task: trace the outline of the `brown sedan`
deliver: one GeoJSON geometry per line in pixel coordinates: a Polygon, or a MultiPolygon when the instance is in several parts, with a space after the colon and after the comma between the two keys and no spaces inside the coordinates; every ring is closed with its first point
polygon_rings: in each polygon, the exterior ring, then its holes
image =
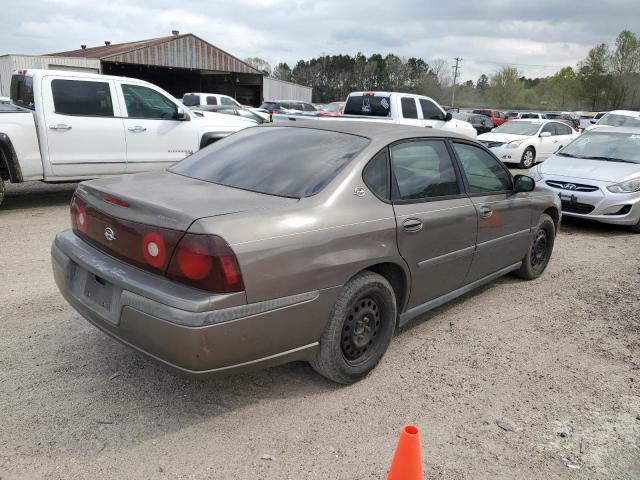
{"type": "Polygon", "coordinates": [[[198,152],[166,171],[100,179],[80,184],[71,203],[72,229],[57,235],[52,247],[53,269],[57,284],[69,303],[98,328],[131,347],[185,373],[210,374],[306,359],[320,374],[343,384],[365,377],[382,358],[397,326],[510,271],[526,279],[538,278],[549,262],[560,217],[559,198],[527,176],[513,176],[485,147],[454,134],[422,128],[347,121],[301,121],[244,129],[198,152]]]}

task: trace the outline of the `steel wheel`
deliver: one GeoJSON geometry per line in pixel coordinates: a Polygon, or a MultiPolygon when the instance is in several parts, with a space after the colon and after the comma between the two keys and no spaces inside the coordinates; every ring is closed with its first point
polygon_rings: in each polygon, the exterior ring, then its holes
{"type": "Polygon", "coordinates": [[[531,266],[535,269],[539,269],[541,265],[544,265],[547,259],[548,249],[548,236],[546,230],[541,228],[539,229],[533,242],[531,248],[531,266]]]}
{"type": "Polygon", "coordinates": [[[347,316],[343,324],[341,346],[343,355],[347,361],[352,364],[356,364],[360,363],[366,359],[368,350],[374,345],[381,324],[380,310],[375,300],[369,297],[365,297],[354,303],[347,316]]]}

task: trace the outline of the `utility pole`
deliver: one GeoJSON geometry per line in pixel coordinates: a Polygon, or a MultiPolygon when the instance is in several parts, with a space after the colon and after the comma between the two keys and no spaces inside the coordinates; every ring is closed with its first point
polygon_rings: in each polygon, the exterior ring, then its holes
{"type": "Polygon", "coordinates": [[[455,103],[455,93],[456,83],[458,75],[459,69],[459,64],[463,59],[459,57],[455,57],[454,59],[456,62],[454,68],[454,74],[452,92],[452,96],[451,107],[454,107],[455,103]]]}

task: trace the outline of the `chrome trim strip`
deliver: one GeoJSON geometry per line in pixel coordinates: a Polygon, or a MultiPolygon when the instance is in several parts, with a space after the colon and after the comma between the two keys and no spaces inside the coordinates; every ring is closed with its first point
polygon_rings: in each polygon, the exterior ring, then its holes
{"type": "Polygon", "coordinates": [[[399,318],[399,326],[402,326],[412,319],[444,304],[475,289],[476,288],[492,281],[512,271],[516,270],[521,267],[522,261],[511,265],[473,282],[442,296],[419,305],[401,314],[399,318]]]}
{"type": "Polygon", "coordinates": [[[465,257],[474,253],[476,249],[475,245],[445,254],[429,259],[418,262],[418,268],[423,268],[435,266],[443,263],[465,257]]]}

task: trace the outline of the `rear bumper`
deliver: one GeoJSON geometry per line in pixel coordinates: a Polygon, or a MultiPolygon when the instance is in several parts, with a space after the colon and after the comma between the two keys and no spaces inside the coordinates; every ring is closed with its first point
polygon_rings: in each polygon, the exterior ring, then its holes
{"type": "Polygon", "coordinates": [[[93,325],[123,343],[173,369],[192,375],[210,375],[252,368],[260,368],[297,360],[307,360],[314,354],[340,287],[305,293],[246,305],[243,293],[224,295],[212,294],[171,282],[164,278],[132,267],[99,251],[80,239],[69,230],[57,235],[52,246],[52,264],[55,281],[66,300],[93,325]],[[114,286],[109,301],[100,304],[87,295],[86,284],[96,276],[114,286]]]}

